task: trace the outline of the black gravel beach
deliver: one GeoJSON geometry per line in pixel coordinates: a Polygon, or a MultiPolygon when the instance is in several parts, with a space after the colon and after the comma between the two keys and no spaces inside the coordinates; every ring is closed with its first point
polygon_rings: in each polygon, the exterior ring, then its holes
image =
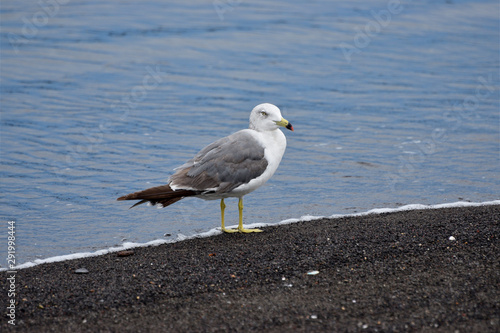
{"type": "Polygon", "coordinates": [[[10,285],[8,278],[12,273],[0,272],[3,282],[0,300],[3,311],[1,331],[38,332],[265,332],[409,332],[498,332],[500,328],[500,205],[420,210],[333,219],[325,219],[266,228],[262,234],[225,234],[157,246],[133,249],[133,253],[113,253],[101,256],[40,265],[18,271],[15,275],[15,298],[7,297],[10,285]],[[15,299],[15,327],[9,324],[10,318],[6,314],[10,299],[15,299]],[[89,272],[80,274],[74,272],[83,268],[89,272]]]}

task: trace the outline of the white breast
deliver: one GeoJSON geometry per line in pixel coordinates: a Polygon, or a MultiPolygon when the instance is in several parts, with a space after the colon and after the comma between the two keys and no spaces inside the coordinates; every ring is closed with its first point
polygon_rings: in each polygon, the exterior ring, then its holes
{"type": "Polygon", "coordinates": [[[273,176],[279,165],[286,149],[286,138],[282,131],[278,129],[272,131],[258,132],[253,130],[249,130],[256,139],[265,149],[264,156],[268,163],[268,165],[264,173],[258,177],[252,180],[248,184],[243,184],[233,190],[229,195],[232,196],[240,197],[253,191],[261,186],[269,180],[273,176]]]}

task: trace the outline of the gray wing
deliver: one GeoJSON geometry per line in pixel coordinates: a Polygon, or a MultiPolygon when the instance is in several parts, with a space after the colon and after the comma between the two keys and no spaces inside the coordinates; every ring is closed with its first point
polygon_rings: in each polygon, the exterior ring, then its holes
{"type": "Polygon", "coordinates": [[[239,131],[227,137],[218,140],[204,148],[193,158],[177,169],[176,173],[170,177],[171,184],[179,188],[188,189],[205,192],[227,193],[231,191],[235,188],[261,175],[266,169],[268,164],[264,156],[264,149],[250,134],[243,131],[239,131]]]}

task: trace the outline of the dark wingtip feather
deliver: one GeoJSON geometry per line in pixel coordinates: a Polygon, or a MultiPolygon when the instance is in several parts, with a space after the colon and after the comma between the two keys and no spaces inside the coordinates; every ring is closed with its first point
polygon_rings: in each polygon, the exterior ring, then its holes
{"type": "Polygon", "coordinates": [[[134,192],[136,193],[131,193],[120,197],[115,200],[119,201],[128,200],[141,199],[137,197],[137,193],[140,193],[138,192],[134,192]]]}
{"type": "Polygon", "coordinates": [[[142,200],[138,202],[131,206],[129,209],[131,209],[141,204],[148,202],[148,200],[142,200]]]}
{"type": "Polygon", "coordinates": [[[164,185],[151,188],[141,191],[128,194],[117,198],[117,201],[130,200],[141,200],[130,207],[130,208],[134,208],[134,207],[147,202],[150,202],[154,205],[160,203],[165,207],[176,202],[180,200],[184,197],[189,196],[196,195],[196,192],[189,190],[179,190],[175,191],[171,189],[169,185],[164,185]]]}

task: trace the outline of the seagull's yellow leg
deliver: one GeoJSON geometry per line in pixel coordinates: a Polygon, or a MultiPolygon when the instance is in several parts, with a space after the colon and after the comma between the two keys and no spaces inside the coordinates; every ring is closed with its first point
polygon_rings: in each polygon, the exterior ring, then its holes
{"type": "Polygon", "coordinates": [[[235,229],[227,229],[225,228],[224,219],[224,213],[226,206],[224,202],[224,199],[221,199],[220,208],[221,206],[221,228],[223,232],[229,233],[233,233],[239,231],[235,229]]]}
{"type": "Polygon", "coordinates": [[[242,233],[261,232],[263,231],[259,229],[244,229],[243,224],[243,197],[239,198],[238,209],[239,207],[239,222],[238,231],[242,233]]]}

